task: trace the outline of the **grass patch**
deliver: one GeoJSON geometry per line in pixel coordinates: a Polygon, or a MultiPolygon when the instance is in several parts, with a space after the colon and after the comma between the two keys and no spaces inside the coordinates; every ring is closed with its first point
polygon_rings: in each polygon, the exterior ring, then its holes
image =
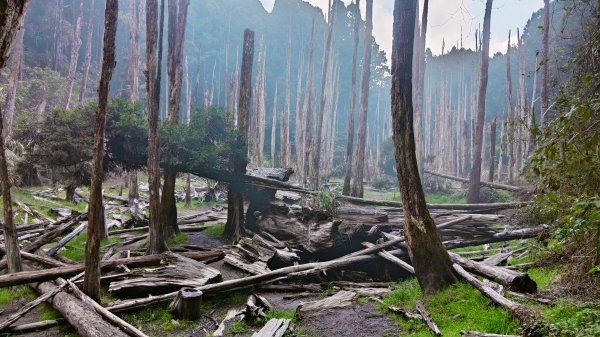
{"type": "Polygon", "coordinates": [[[13,286],[15,287],[4,288],[0,289],[0,305],[8,305],[14,301],[22,298],[28,301],[34,300],[37,296],[31,288],[27,286],[13,286]]]}
{"type": "Polygon", "coordinates": [[[186,233],[180,232],[174,237],[167,240],[167,245],[169,246],[182,244],[188,241],[188,234],[186,233]]]}
{"type": "MultiPolygon", "coordinates": [[[[490,301],[477,290],[465,283],[458,283],[425,300],[425,305],[428,310],[444,335],[451,336],[459,336],[461,330],[469,330],[500,334],[514,334],[518,331],[519,325],[506,311],[497,307],[490,305],[490,301]]],[[[404,307],[405,309],[414,310],[416,301],[422,298],[422,293],[416,279],[411,279],[394,286],[394,291],[388,296],[384,298],[385,306],[379,306],[380,310],[387,311],[387,307],[391,305],[404,307]]],[[[397,316],[392,316],[401,330],[401,335],[415,337],[431,336],[430,332],[423,323],[415,321],[407,321],[397,316]]]]}
{"type": "Polygon", "coordinates": [[[204,233],[204,234],[216,237],[222,237],[224,234],[225,228],[225,224],[218,224],[213,226],[212,226],[205,229],[202,233],[204,233]]]}
{"type": "MultiPolygon", "coordinates": [[[[83,262],[85,259],[85,249],[87,237],[87,231],[85,230],[68,243],[67,243],[64,248],[60,250],[59,254],[73,261],[78,262],[83,262]]],[[[105,253],[108,246],[120,242],[120,237],[116,236],[108,236],[110,237],[101,241],[101,256],[105,253]]]]}
{"type": "Polygon", "coordinates": [[[600,303],[595,302],[577,303],[563,301],[552,307],[547,307],[542,310],[543,317],[549,321],[551,325],[548,334],[550,336],[566,336],[589,337],[600,336],[600,303]]]}
{"type": "Polygon", "coordinates": [[[201,200],[191,200],[190,206],[186,206],[184,201],[179,202],[178,201],[176,205],[178,210],[196,210],[203,207],[214,207],[220,204],[221,203],[217,201],[213,201],[205,202],[201,200]]]}
{"type": "Polygon", "coordinates": [[[122,318],[126,321],[135,326],[143,326],[149,323],[154,323],[158,324],[166,331],[170,331],[184,329],[190,326],[194,322],[174,319],[165,305],[159,305],[144,310],[123,314],[122,318]]]}
{"type": "Polygon", "coordinates": [[[544,267],[531,268],[527,271],[529,275],[538,285],[538,289],[542,290],[547,289],[556,278],[560,274],[562,270],[559,266],[548,266],[544,267]]]}
{"type": "Polygon", "coordinates": [[[46,303],[42,303],[40,307],[42,311],[39,317],[40,322],[41,321],[48,320],[55,320],[63,317],[61,313],[46,303]]]}
{"type": "Polygon", "coordinates": [[[265,323],[269,320],[274,318],[281,319],[289,319],[293,321],[297,320],[296,319],[296,309],[287,310],[279,309],[275,309],[270,311],[266,312],[265,323]]]}
{"type": "Polygon", "coordinates": [[[464,192],[458,192],[453,194],[441,193],[429,193],[425,195],[426,201],[429,204],[465,204],[466,200],[464,192]]]}

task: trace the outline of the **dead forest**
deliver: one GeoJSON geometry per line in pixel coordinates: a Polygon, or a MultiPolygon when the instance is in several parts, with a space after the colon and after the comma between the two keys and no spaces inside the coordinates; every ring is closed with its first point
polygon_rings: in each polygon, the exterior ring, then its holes
{"type": "Polygon", "coordinates": [[[251,336],[255,337],[364,336],[599,336],[600,323],[600,157],[600,1],[551,0],[446,2],[423,0],[7,0],[0,2],[0,174],[3,216],[0,232],[0,336],[251,336]],[[508,15],[532,7],[531,13],[508,15]]]}

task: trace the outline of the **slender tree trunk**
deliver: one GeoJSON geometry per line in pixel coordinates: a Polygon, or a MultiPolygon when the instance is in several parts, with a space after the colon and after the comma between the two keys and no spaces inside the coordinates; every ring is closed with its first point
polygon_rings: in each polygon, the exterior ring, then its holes
{"type": "Polygon", "coordinates": [[[477,117],[475,133],[475,154],[470,176],[469,188],[467,194],[467,203],[479,203],[482,156],[483,132],[485,120],[486,94],[487,92],[489,59],[489,51],[490,29],[492,4],[493,0],[487,0],[484,20],[483,45],[481,56],[481,70],[479,78],[479,89],[477,109],[477,117]]]}
{"type": "Polygon", "coordinates": [[[372,40],[373,22],[372,20],[373,0],[366,0],[366,24],[364,42],[364,49],[362,69],[361,90],[359,105],[357,146],[356,151],[356,163],[354,173],[355,177],[352,186],[352,196],[357,197],[363,197],[363,185],[366,145],[366,135],[368,108],[369,93],[372,40]]]}
{"type": "Polygon", "coordinates": [[[69,68],[67,78],[65,95],[63,99],[63,109],[69,109],[75,79],[77,64],[79,53],[80,48],[82,43],[80,35],[81,35],[81,31],[83,12],[83,0],[81,0],[80,3],[79,12],[78,16],[76,20],[75,29],[73,37],[72,44],[69,68]]]}
{"type": "Polygon", "coordinates": [[[243,234],[244,228],[244,210],[241,175],[245,174],[247,165],[249,113],[251,101],[252,75],[252,71],[254,55],[254,32],[246,28],[244,34],[243,51],[238,108],[239,134],[238,142],[242,148],[234,153],[233,163],[234,175],[237,179],[230,183],[228,197],[228,208],[227,221],[225,226],[224,235],[231,238],[238,238],[243,234]]]}
{"type": "Polygon", "coordinates": [[[355,4],[353,42],[353,57],[351,73],[351,86],[349,107],[348,114],[347,139],[346,154],[346,170],[343,188],[343,195],[350,195],[353,164],[354,140],[354,124],[356,93],[356,73],[358,53],[359,37],[359,29],[361,20],[360,13],[360,0],[357,0],[355,4]]]}
{"type": "Polygon", "coordinates": [[[541,114],[542,126],[545,127],[548,123],[549,96],[548,93],[549,86],[548,82],[549,78],[549,41],[550,19],[550,9],[549,0],[544,0],[544,22],[542,38],[542,59],[541,90],[541,114]]]}
{"type": "Polygon", "coordinates": [[[430,295],[455,282],[456,278],[452,271],[450,259],[442,243],[434,223],[427,209],[424,194],[420,180],[416,155],[413,122],[412,85],[412,62],[411,58],[414,41],[414,23],[416,12],[416,0],[395,0],[392,59],[392,113],[396,163],[399,186],[402,198],[404,217],[404,234],[408,245],[410,258],[420,285],[425,295],[430,295]]]}
{"type": "Polygon", "coordinates": [[[424,76],[426,69],[425,59],[426,37],[428,21],[428,16],[429,0],[424,0],[424,4],[421,22],[421,29],[419,43],[417,44],[419,49],[417,54],[418,56],[416,62],[418,66],[416,94],[416,102],[415,106],[416,110],[415,118],[416,142],[417,159],[419,164],[419,171],[422,176],[423,168],[423,137],[422,133],[423,127],[423,108],[424,76]]]}
{"type": "Polygon", "coordinates": [[[228,23],[227,39],[225,51],[225,60],[224,83],[224,105],[225,111],[230,111],[228,106],[229,104],[228,93],[230,89],[229,86],[229,54],[230,44],[231,22],[231,18],[229,18],[228,23]]]}
{"type": "Polygon", "coordinates": [[[307,76],[306,91],[304,99],[304,111],[303,116],[305,120],[305,124],[303,128],[303,143],[302,141],[303,149],[303,170],[302,179],[303,177],[302,185],[306,187],[307,180],[309,176],[309,167],[312,143],[312,137],[314,130],[313,124],[314,124],[314,108],[313,104],[314,94],[314,85],[313,81],[314,69],[314,43],[315,21],[313,18],[311,33],[309,52],[309,62],[307,72],[307,76]]]}
{"type": "Polygon", "coordinates": [[[62,29],[62,23],[63,13],[64,9],[63,0],[57,0],[57,6],[56,18],[53,37],[53,70],[59,72],[61,67],[62,46],[61,41],[62,32],[61,27],[62,29]]]}
{"type": "Polygon", "coordinates": [[[92,183],[90,189],[90,198],[88,214],[88,222],[86,248],[85,271],[83,290],[87,295],[96,301],[100,302],[100,242],[104,232],[104,213],[102,197],[103,167],[104,145],[106,117],[108,102],[110,82],[116,62],[115,54],[118,13],[118,0],[107,0],[106,4],[102,70],[99,88],[99,100],[94,129],[95,138],[93,160],[92,183]]]}
{"type": "MultiPolygon", "coordinates": [[[[94,10],[95,0],[90,0],[89,15],[87,27],[86,40],[86,47],[85,58],[83,67],[82,72],[82,81],[79,94],[79,104],[82,105],[85,103],[85,97],[87,89],[87,84],[89,75],[89,71],[91,63],[91,57],[92,47],[94,10]]],[[[135,51],[137,54],[137,46],[132,45],[132,55],[135,51]]],[[[135,18],[136,26],[138,21],[137,14],[135,18]]],[[[132,4],[129,6],[134,6],[133,3],[137,0],[132,0],[132,4]]],[[[135,16],[135,11],[131,13],[135,16]]],[[[137,25],[135,28],[137,32],[137,25]]]]}
{"type": "MultiPolygon", "coordinates": [[[[168,120],[172,125],[179,123],[182,91],[183,73],[183,48],[185,40],[185,32],[187,17],[187,11],[189,4],[189,0],[169,0],[168,7],[169,16],[168,25],[168,62],[167,66],[169,83],[168,98],[169,103],[168,120]]],[[[177,221],[177,211],[175,195],[175,185],[177,173],[173,169],[165,168],[163,188],[161,196],[161,220],[165,239],[173,237],[179,232],[177,221]]]]}
{"type": "Polygon", "coordinates": [[[515,149],[514,126],[517,120],[514,118],[513,99],[512,87],[511,64],[511,35],[509,30],[509,36],[507,52],[506,56],[507,60],[506,68],[507,86],[507,120],[508,150],[509,162],[508,164],[509,182],[512,182],[514,180],[515,158],[515,149]]]}
{"type": "Polygon", "coordinates": [[[330,19],[328,23],[328,29],[325,49],[324,52],[324,62],[322,71],[321,84],[320,109],[317,119],[316,141],[315,142],[316,150],[313,154],[313,173],[312,181],[313,189],[318,190],[321,184],[320,179],[321,172],[322,140],[323,127],[327,104],[327,97],[326,92],[330,74],[329,68],[334,35],[335,31],[335,8],[328,7],[330,19]]]}
{"type": "MultiPolygon", "coordinates": [[[[129,81],[130,87],[130,100],[133,102],[139,101],[139,28],[138,0],[132,0],[129,8],[131,20],[130,29],[130,43],[131,47],[130,62],[130,68],[129,73],[130,77],[129,81]]],[[[138,198],[138,187],[137,170],[131,170],[127,172],[128,178],[128,199],[130,207],[134,205],[134,200],[138,198]]],[[[91,30],[91,19],[88,25],[88,43],[91,43],[91,39],[89,33],[91,30]]],[[[88,52],[86,50],[86,61],[87,63],[88,52]]],[[[80,94],[80,103],[83,97],[80,94]]],[[[88,76],[84,73],[84,79],[88,76]]]]}
{"type": "Polygon", "coordinates": [[[21,27],[18,31],[16,36],[12,54],[12,58],[11,73],[9,79],[8,88],[4,108],[3,124],[4,126],[2,135],[5,140],[11,135],[16,103],[16,96],[19,79],[19,70],[22,66],[23,42],[23,38],[25,29],[21,22],[21,27]]]}
{"type": "Polygon", "coordinates": [[[272,167],[276,167],[276,163],[275,160],[276,158],[275,153],[275,149],[277,122],[277,95],[278,89],[276,83],[274,98],[272,116],[271,140],[270,148],[271,164],[272,167]]]}
{"type": "Polygon", "coordinates": [[[292,45],[291,30],[290,30],[288,42],[286,74],[285,106],[281,118],[280,126],[281,124],[280,135],[280,166],[284,168],[288,167],[290,156],[289,129],[289,125],[291,110],[291,63],[292,45]]]}
{"type": "Polygon", "coordinates": [[[301,60],[299,69],[297,85],[296,90],[296,96],[295,119],[295,132],[294,137],[295,155],[296,173],[299,182],[302,182],[303,165],[302,161],[303,155],[303,127],[302,127],[304,120],[302,105],[302,84],[303,64],[303,60],[301,60]]]}
{"type": "MultiPolygon", "coordinates": [[[[148,163],[147,163],[149,186],[149,203],[149,236],[147,252],[148,255],[161,253],[167,250],[160,221],[160,143],[158,129],[158,120],[160,101],[160,73],[161,55],[162,47],[158,47],[159,51],[157,56],[158,15],[158,0],[146,0],[146,65],[148,108],[148,163]]],[[[162,0],[162,8],[161,12],[164,13],[164,0],[162,0]]],[[[161,23],[164,23],[163,14],[161,14],[161,23]]]]}
{"type": "Polygon", "coordinates": [[[490,127],[490,159],[489,163],[490,165],[488,181],[493,182],[494,180],[494,174],[495,156],[496,136],[497,120],[495,117],[490,127]]]}

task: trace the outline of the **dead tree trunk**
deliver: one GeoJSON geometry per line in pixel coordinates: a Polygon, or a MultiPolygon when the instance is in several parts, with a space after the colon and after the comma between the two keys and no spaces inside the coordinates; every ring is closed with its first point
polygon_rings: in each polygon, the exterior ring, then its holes
{"type": "Polygon", "coordinates": [[[240,149],[234,153],[233,164],[233,169],[235,180],[230,183],[228,197],[228,211],[224,234],[228,237],[235,238],[239,238],[243,232],[244,218],[244,209],[242,189],[242,175],[244,175],[247,167],[249,111],[250,109],[252,81],[252,72],[254,53],[254,32],[246,28],[244,35],[244,39],[242,65],[240,83],[240,89],[238,107],[239,134],[238,142],[240,145],[240,149]]]}
{"type": "MultiPolygon", "coordinates": [[[[160,196],[159,192],[160,184],[160,157],[159,153],[160,147],[158,135],[158,119],[160,99],[160,55],[157,63],[157,44],[158,28],[157,23],[158,19],[158,0],[146,0],[146,65],[148,108],[148,160],[147,164],[149,184],[149,211],[149,236],[147,254],[163,253],[167,249],[160,223],[160,196]]],[[[162,0],[162,5],[161,24],[163,21],[162,17],[164,14],[164,0],[162,0]]],[[[160,46],[158,56],[162,50],[160,46]]]]}
{"type": "Polygon", "coordinates": [[[416,1],[407,1],[395,0],[392,63],[392,113],[396,163],[397,173],[402,200],[404,217],[404,233],[409,250],[409,254],[421,287],[426,295],[432,294],[457,280],[452,271],[450,259],[442,243],[434,222],[428,212],[422,187],[420,181],[416,156],[413,124],[412,79],[412,60],[414,40],[414,25],[416,13],[416,1]]]}
{"type": "MultiPolygon", "coordinates": [[[[130,78],[129,82],[130,86],[130,100],[133,102],[139,101],[139,28],[139,16],[137,4],[138,4],[138,0],[132,0],[129,7],[131,17],[130,32],[130,43],[131,47],[130,62],[130,73],[129,71],[130,78]]],[[[127,173],[128,181],[128,204],[130,207],[134,205],[134,200],[138,198],[138,187],[137,170],[131,170],[127,173]]],[[[88,30],[91,30],[91,24],[88,26],[88,30]]],[[[87,57],[87,51],[86,53],[86,59],[87,57]]]]}
{"type": "Polygon", "coordinates": [[[107,0],[105,12],[105,25],[103,47],[103,60],[101,77],[99,87],[99,100],[95,123],[95,137],[93,161],[92,183],[90,189],[90,198],[88,216],[89,223],[88,228],[86,246],[85,273],[83,288],[85,293],[96,301],[100,301],[100,242],[104,232],[104,213],[102,197],[103,166],[105,128],[110,82],[116,62],[115,54],[118,13],[118,0],[107,0]]]}
{"type": "MultiPolygon", "coordinates": [[[[2,189],[2,195],[4,215],[4,234],[6,250],[6,256],[9,273],[17,272],[21,270],[21,262],[18,243],[18,234],[14,224],[11,195],[10,190],[11,186],[8,174],[4,137],[0,137],[0,181],[2,189]]],[[[0,13],[0,70],[4,67],[10,53],[12,43],[23,22],[23,18],[29,1],[8,0],[1,6],[0,13]]],[[[0,110],[0,134],[3,134],[3,117],[0,110]]]]}
{"type": "Polygon", "coordinates": [[[307,70],[307,81],[305,89],[305,94],[303,106],[303,115],[304,119],[302,147],[303,157],[302,161],[303,165],[302,172],[303,170],[301,186],[305,186],[309,175],[309,167],[311,151],[314,119],[314,115],[313,104],[314,94],[313,90],[314,86],[313,80],[314,70],[314,45],[315,21],[313,18],[312,25],[309,49],[309,62],[307,70]]]}
{"type": "Polygon", "coordinates": [[[494,180],[494,174],[495,156],[496,136],[497,120],[495,117],[490,127],[490,159],[489,164],[490,164],[488,180],[491,182],[495,181],[494,180]]]}
{"type": "Polygon", "coordinates": [[[477,110],[477,116],[475,134],[474,160],[472,166],[470,177],[469,188],[467,192],[467,203],[478,203],[479,199],[481,174],[482,154],[483,132],[485,120],[486,97],[488,80],[490,31],[492,4],[493,0],[487,0],[484,21],[483,40],[481,58],[481,67],[479,79],[479,88],[477,110]]]}
{"type": "Polygon", "coordinates": [[[271,139],[270,150],[271,162],[271,166],[276,168],[276,164],[275,160],[276,158],[275,153],[275,149],[277,122],[277,96],[278,90],[277,85],[276,83],[274,98],[272,116],[271,139]]]}
{"type": "Polygon", "coordinates": [[[513,104],[512,82],[511,69],[511,44],[510,46],[511,37],[510,30],[509,32],[509,36],[507,52],[506,56],[507,60],[506,70],[507,82],[507,127],[508,151],[509,162],[508,164],[509,182],[512,182],[514,179],[515,155],[514,142],[516,141],[514,138],[514,124],[515,122],[513,104]]]}
{"type": "MultiPolygon", "coordinates": [[[[94,10],[95,0],[91,0],[89,7],[89,15],[87,27],[86,40],[86,47],[85,58],[83,67],[82,72],[82,81],[80,89],[79,98],[79,104],[82,105],[85,103],[85,97],[87,89],[87,84],[89,75],[89,71],[91,63],[92,42],[93,34],[93,28],[94,10]]],[[[132,54],[135,49],[137,52],[137,46],[132,45],[132,54]]],[[[135,1],[132,1],[131,7],[132,6],[135,1]]]]}
{"type": "Polygon", "coordinates": [[[70,63],[67,78],[65,95],[63,99],[63,109],[69,109],[74,83],[76,72],[78,57],[80,48],[82,43],[80,35],[81,35],[81,31],[83,12],[83,0],[81,0],[80,3],[79,12],[78,16],[76,20],[75,29],[72,42],[71,50],[70,63]]]}
{"type": "Polygon", "coordinates": [[[548,117],[549,101],[548,90],[549,68],[549,41],[550,19],[550,9],[549,0],[544,0],[544,23],[542,39],[542,60],[541,89],[541,114],[542,126],[545,127],[548,123],[549,118],[548,117]]]}
{"type": "Polygon", "coordinates": [[[353,166],[352,157],[354,153],[354,110],[356,110],[356,66],[358,55],[358,35],[360,31],[360,0],[356,0],[356,4],[354,8],[354,50],[352,54],[352,80],[350,88],[350,103],[348,111],[348,139],[346,143],[346,174],[344,178],[344,188],[342,193],[345,195],[350,195],[350,182],[352,179],[352,170],[353,166]]]}
{"type": "Polygon", "coordinates": [[[429,0],[425,0],[423,10],[421,22],[421,31],[419,37],[420,37],[418,45],[417,60],[415,60],[418,72],[416,73],[417,77],[416,82],[417,85],[415,99],[416,97],[415,108],[415,122],[416,152],[420,175],[423,171],[423,138],[422,134],[423,126],[423,96],[424,89],[425,59],[426,31],[427,33],[429,0]]]}
{"type": "MultiPolygon", "coordinates": [[[[189,4],[189,0],[179,0],[177,4],[175,0],[170,0],[168,4],[169,19],[168,22],[168,58],[167,65],[169,84],[169,95],[168,99],[169,103],[168,120],[170,124],[178,124],[180,119],[180,109],[182,92],[183,72],[183,50],[187,17],[187,11],[189,4]]],[[[161,224],[164,234],[165,239],[175,236],[179,231],[177,224],[177,212],[175,194],[175,184],[177,172],[169,168],[165,169],[163,189],[161,196],[161,224]]]]}
{"type": "Polygon", "coordinates": [[[285,106],[281,116],[280,129],[280,167],[285,168],[287,167],[290,160],[290,150],[289,129],[289,125],[291,110],[291,60],[292,48],[291,29],[290,31],[288,41],[286,73],[285,106]]]}
{"type": "Polygon", "coordinates": [[[19,79],[19,70],[22,66],[23,42],[23,38],[25,29],[21,21],[21,27],[17,33],[12,55],[11,75],[10,75],[4,108],[3,123],[4,126],[2,136],[6,140],[11,133],[14,116],[16,100],[16,95],[19,79]]]}
{"type": "Polygon", "coordinates": [[[373,23],[372,18],[373,0],[366,0],[366,24],[364,42],[364,49],[362,69],[361,92],[359,104],[358,125],[358,130],[356,154],[356,163],[354,173],[354,178],[352,186],[352,191],[351,195],[355,197],[363,197],[363,183],[365,162],[366,142],[367,120],[369,95],[370,75],[372,40],[373,23]]]}

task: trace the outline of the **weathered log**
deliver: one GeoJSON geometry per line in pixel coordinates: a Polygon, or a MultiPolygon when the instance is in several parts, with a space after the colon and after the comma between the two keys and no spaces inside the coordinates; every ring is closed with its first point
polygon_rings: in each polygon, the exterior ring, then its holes
{"type": "MultiPolygon", "coordinates": [[[[82,302],[72,295],[65,292],[59,292],[50,300],[50,304],[64,316],[72,327],[83,337],[104,337],[111,336],[124,337],[128,335],[125,332],[110,324],[100,317],[92,307],[82,302]]],[[[37,289],[42,293],[52,292],[57,286],[51,282],[45,282],[38,285],[37,289]]]]}
{"type": "Polygon", "coordinates": [[[481,263],[492,266],[497,266],[506,262],[510,256],[512,256],[514,252],[509,252],[505,253],[500,253],[489,257],[484,259],[481,263]]]}
{"type": "MultiPolygon", "coordinates": [[[[22,284],[52,280],[61,277],[70,277],[84,270],[84,264],[78,264],[62,267],[32,271],[26,271],[12,274],[0,275],[0,288],[5,287],[22,284]]],[[[132,268],[138,267],[153,266],[159,264],[164,255],[159,254],[129,258],[102,261],[101,266],[102,270],[110,270],[115,268],[120,265],[126,265],[132,268]]],[[[207,252],[192,252],[182,253],[181,255],[195,260],[208,262],[217,260],[223,258],[224,254],[220,251],[211,251],[207,252]]]]}
{"type": "Polygon", "coordinates": [[[85,294],[73,283],[69,280],[66,281],[60,278],[58,281],[59,284],[68,284],[71,289],[72,293],[80,300],[87,305],[91,307],[100,315],[105,319],[113,324],[123,331],[125,331],[127,335],[134,337],[148,337],[148,336],[135,327],[131,325],[109,311],[91,298],[85,294]]]}
{"type": "Polygon", "coordinates": [[[55,255],[61,248],[78,235],[86,228],[87,228],[88,222],[83,222],[83,223],[70,233],[58,242],[55,246],[48,250],[47,255],[51,256],[55,255]]]}
{"type": "Polygon", "coordinates": [[[260,331],[253,334],[252,337],[282,337],[288,329],[292,321],[288,319],[278,319],[274,318],[270,319],[260,331]]]}
{"type": "Polygon", "coordinates": [[[548,225],[542,225],[535,227],[497,233],[490,236],[485,236],[473,239],[460,239],[443,242],[447,249],[451,249],[475,246],[486,244],[531,238],[536,237],[545,232],[550,228],[548,225]]]}
{"type": "Polygon", "coordinates": [[[514,271],[505,268],[492,266],[472,261],[464,258],[459,255],[453,253],[449,253],[451,259],[454,263],[458,263],[462,267],[476,274],[490,279],[512,290],[519,292],[533,293],[537,291],[537,285],[535,281],[530,278],[528,274],[514,271]]]}
{"type": "Polygon", "coordinates": [[[405,319],[408,320],[422,320],[423,318],[420,314],[412,311],[406,310],[402,308],[393,306],[389,306],[388,309],[391,313],[397,314],[401,316],[405,319]]]}
{"type": "Polygon", "coordinates": [[[356,223],[360,224],[365,223],[383,223],[388,221],[388,213],[380,210],[375,209],[361,208],[339,207],[336,215],[342,220],[348,223],[356,223]]]}
{"type": "Polygon", "coordinates": [[[461,330],[460,334],[462,335],[460,336],[471,337],[522,337],[519,335],[505,335],[489,333],[485,333],[473,331],[467,331],[461,330]]]}
{"type": "Polygon", "coordinates": [[[327,313],[334,309],[342,308],[352,306],[356,297],[356,293],[343,290],[334,295],[321,300],[306,303],[302,303],[296,310],[297,318],[301,320],[313,316],[315,316],[327,313]]]}
{"type": "Polygon", "coordinates": [[[244,315],[244,310],[229,309],[225,317],[219,325],[217,329],[212,335],[214,337],[221,337],[225,334],[225,329],[231,324],[236,321],[240,321],[243,319],[244,315]]]}
{"type": "Polygon", "coordinates": [[[266,312],[273,309],[273,306],[263,297],[259,296],[255,294],[251,294],[248,298],[245,305],[245,311],[244,313],[246,320],[255,321],[261,320],[266,318],[266,312]]]}
{"type": "Polygon", "coordinates": [[[111,282],[109,288],[109,292],[113,293],[120,292],[126,292],[130,294],[133,292],[150,293],[164,293],[173,291],[184,287],[197,288],[217,281],[221,279],[221,273],[217,270],[195,260],[173,253],[167,252],[162,255],[160,263],[161,267],[157,268],[137,270],[132,273],[133,278],[120,281],[111,282]]]}
{"type": "Polygon", "coordinates": [[[416,308],[419,313],[423,318],[423,320],[428,328],[433,334],[437,336],[441,336],[441,332],[431,316],[423,304],[420,300],[416,300],[416,308]]]}
{"type": "Polygon", "coordinates": [[[528,300],[534,301],[543,304],[548,305],[552,303],[552,299],[542,297],[538,295],[529,294],[510,291],[506,291],[506,295],[507,294],[511,296],[523,299],[528,300]]]}
{"type": "Polygon", "coordinates": [[[195,320],[201,317],[200,307],[202,300],[202,292],[194,288],[184,287],[179,290],[177,295],[169,307],[169,311],[177,317],[177,318],[187,320],[195,320]]]}
{"type": "Polygon", "coordinates": [[[259,168],[247,170],[247,175],[255,177],[271,179],[276,180],[282,182],[287,182],[291,176],[295,171],[291,168],[271,168],[259,167],[259,168]]]}
{"type": "MultiPolygon", "coordinates": [[[[522,190],[522,187],[513,186],[504,184],[481,181],[480,185],[492,188],[504,190],[512,192],[517,192],[522,190]]],[[[434,172],[426,170],[424,170],[425,173],[443,178],[456,181],[465,183],[469,183],[469,179],[462,178],[444,174],[434,172]]]]}
{"type": "MultiPolygon", "coordinates": [[[[66,266],[68,265],[59,261],[45,256],[41,254],[40,255],[36,254],[29,253],[22,251],[20,253],[22,258],[34,262],[39,263],[47,267],[61,267],[66,266]]],[[[0,251],[4,253],[6,248],[2,245],[0,245],[0,251]]]]}
{"type": "Polygon", "coordinates": [[[29,323],[10,327],[8,329],[9,332],[21,334],[24,333],[49,329],[62,324],[66,323],[66,319],[56,319],[54,320],[47,320],[33,323],[29,323]]]}
{"type": "MultiPolygon", "coordinates": [[[[378,252],[377,251],[377,255],[390,262],[405,270],[414,275],[415,273],[414,268],[409,264],[389,253],[383,250],[382,250],[378,252]]],[[[375,246],[372,244],[367,242],[363,242],[363,245],[368,248],[375,246]]]]}

